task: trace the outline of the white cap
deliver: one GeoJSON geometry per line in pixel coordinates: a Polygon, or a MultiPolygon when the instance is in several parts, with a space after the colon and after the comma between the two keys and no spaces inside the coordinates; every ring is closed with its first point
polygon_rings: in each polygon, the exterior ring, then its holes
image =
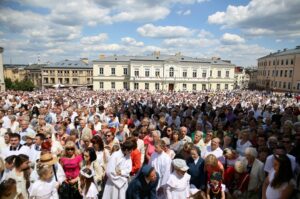
{"type": "Polygon", "coordinates": [[[181,159],[174,159],[172,162],[172,163],[176,170],[177,169],[183,171],[187,171],[189,168],[186,163],[185,160],[181,159]]]}

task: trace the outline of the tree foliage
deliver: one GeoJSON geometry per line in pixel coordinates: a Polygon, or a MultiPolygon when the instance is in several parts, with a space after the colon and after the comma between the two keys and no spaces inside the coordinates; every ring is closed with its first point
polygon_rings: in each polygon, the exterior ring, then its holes
{"type": "Polygon", "coordinates": [[[21,81],[15,80],[17,81],[13,81],[9,78],[5,78],[5,85],[7,90],[11,90],[26,91],[33,91],[33,90],[35,87],[32,81],[28,79],[25,79],[21,81]]]}

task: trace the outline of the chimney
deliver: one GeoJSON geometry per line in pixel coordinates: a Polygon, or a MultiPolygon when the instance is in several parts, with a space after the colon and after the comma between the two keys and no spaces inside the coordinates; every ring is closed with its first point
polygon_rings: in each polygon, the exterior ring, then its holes
{"type": "Polygon", "coordinates": [[[100,54],[99,57],[99,59],[104,59],[105,57],[105,55],[104,54],[100,54]]]}
{"type": "Polygon", "coordinates": [[[88,64],[88,58],[80,58],[80,61],[85,62],[83,63],[88,64]]]}
{"type": "Polygon", "coordinates": [[[153,55],[157,57],[161,56],[160,55],[160,51],[154,51],[153,55]]]}

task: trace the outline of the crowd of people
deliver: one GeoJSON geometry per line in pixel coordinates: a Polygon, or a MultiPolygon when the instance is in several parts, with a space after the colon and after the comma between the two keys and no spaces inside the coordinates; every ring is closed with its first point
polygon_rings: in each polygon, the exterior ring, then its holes
{"type": "Polygon", "coordinates": [[[222,92],[204,91],[190,92],[140,91],[95,91],[67,89],[57,90],[50,89],[30,92],[13,91],[1,92],[0,100],[0,199],[66,199],[70,198],[79,199],[153,199],[157,198],[168,199],[226,199],[281,199],[300,198],[300,104],[295,98],[278,93],[268,93],[260,91],[246,91],[238,90],[222,92]]]}

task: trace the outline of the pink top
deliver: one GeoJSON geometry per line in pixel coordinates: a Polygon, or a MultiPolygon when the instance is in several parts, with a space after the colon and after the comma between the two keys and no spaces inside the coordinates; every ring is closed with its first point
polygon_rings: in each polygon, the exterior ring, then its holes
{"type": "Polygon", "coordinates": [[[79,176],[80,168],[80,163],[82,160],[82,156],[80,155],[78,155],[74,158],[70,158],[62,157],[60,160],[61,163],[65,173],[67,179],[73,179],[79,176]]]}

